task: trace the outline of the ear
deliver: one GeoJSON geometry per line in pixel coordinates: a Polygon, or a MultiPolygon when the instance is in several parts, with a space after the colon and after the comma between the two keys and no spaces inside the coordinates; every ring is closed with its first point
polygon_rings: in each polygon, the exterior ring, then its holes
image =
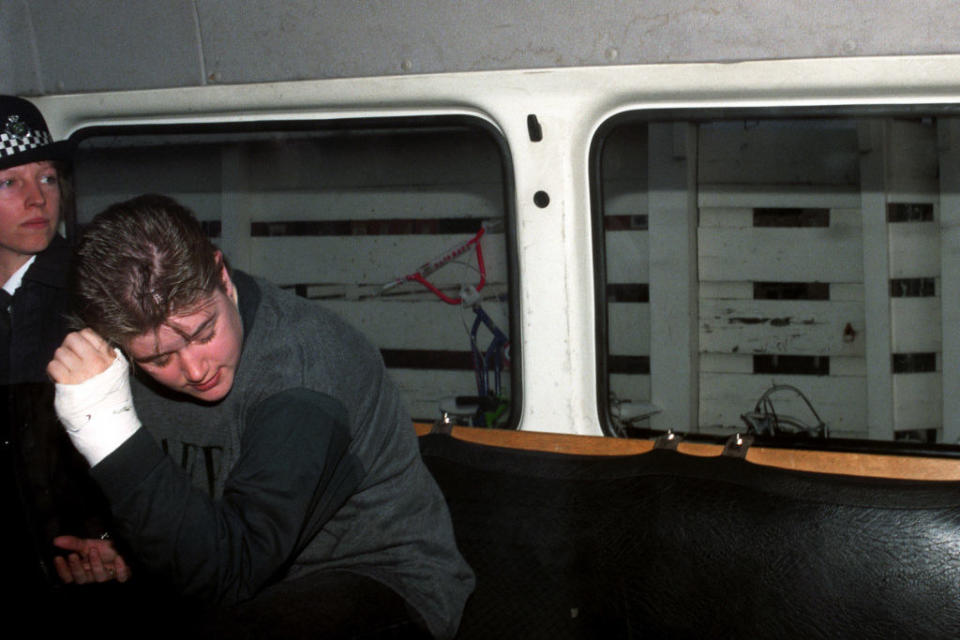
{"type": "Polygon", "coordinates": [[[236,303],[237,301],[237,295],[236,290],[229,273],[221,251],[217,250],[215,253],[215,257],[220,266],[221,274],[220,272],[221,283],[226,296],[236,303]]]}

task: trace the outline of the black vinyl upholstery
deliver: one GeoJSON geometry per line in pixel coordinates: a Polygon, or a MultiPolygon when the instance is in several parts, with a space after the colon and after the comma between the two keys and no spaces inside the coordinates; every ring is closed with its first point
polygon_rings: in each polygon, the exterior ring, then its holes
{"type": "Polygon", "coordinates": [[[421,453],[448,500],[460,548],[477,574],[477,588],[467,606],[458,638],[550,638],[960,638],[960,483],[887,480],[786,471],[727,457],[700,458],[665,450],[624,457],[578,456],[506,449],[467,443],[443,434],[421,437],[421,453]]]}

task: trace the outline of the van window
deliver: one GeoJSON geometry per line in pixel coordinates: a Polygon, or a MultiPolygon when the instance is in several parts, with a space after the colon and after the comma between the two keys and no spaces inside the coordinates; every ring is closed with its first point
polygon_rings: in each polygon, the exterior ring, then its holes
{"type": "Polygon", "coordinates": [[[960,360],[960,299],[956,200],[960,187],[960,144],[956,119],[945,109],[927,112],[913,108],[902,112],[798,111],[794,113],[626,114],[604,124],[594,142],[592,156],[598,287],[601,421],[610,435],[635,436],[668,430],[726,437],[741,432],[772,438],[859,439],[956,444],[960,438],[960,413],[954,408],[960,360]]]}
{"type": "Polygon", "coordinates": [[[343,316],[378,346],[416,421],[433,422],[445,412],[454,422],[507,428],[516,424],[517,380],[510,355],[512,263],[512,181],[509,157],[500,136],[483,123],[464,117],[413,120],[273,123],[136,127],[101,127],[79,131],[76,176],[79,228],[111,203],[151,191],[170,195],[195,211],[215,243],[222,249],[233,267],[270,280],[300,296],[317,300],[343,316]],[[420,271],[423,283],[412,279],[420,271]]]}

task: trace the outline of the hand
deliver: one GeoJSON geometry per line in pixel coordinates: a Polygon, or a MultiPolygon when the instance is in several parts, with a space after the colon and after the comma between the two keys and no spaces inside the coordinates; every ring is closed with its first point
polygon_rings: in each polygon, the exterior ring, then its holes
{"type": "Polygon", "coordinates": [[[80,331],[68,334],[61,345],[56,351],[53,360],[47,365],[47,373],[54,382],[62,384],[79,384],[106,370],[116,357],[114,350],[92,329],[86,328],[80,331]]]}
{"type": "Polygon", "coordinates": [[[59,556],[54,558],[55,567],[59,576],[64,583],[73,583],[82,584],[115,580],[122,583],[131,578],[131,571],[122,557],[114,548],[112,541],[99,539],[83,539],[72,536],[60,536],[52,540],[55,546],[72,552],[66,558],[59,556]]]}
{"type": "Polygon", "coordinates": [[[54,408],[72,443],[92,467],[96,465],[130,438],[142,426],[134,409],[130,383],[128,362],[119,350],[112,348],[90,328],[67,336],[46,369],[55,383],[54,408]]]}

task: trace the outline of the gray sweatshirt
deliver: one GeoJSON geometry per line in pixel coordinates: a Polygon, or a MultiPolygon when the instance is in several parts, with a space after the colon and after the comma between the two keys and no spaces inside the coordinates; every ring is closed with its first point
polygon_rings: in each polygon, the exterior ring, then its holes
{"type": "Polygon", "coordinates": [[[92,469],[122,526],[120,532],[145,564],[173,580],[185,593],[220,603],[235,603],[251,597],[270,583],[320,570],[348,570],[375,579],[396,591],[419,612],[435,637],[453,636],[475,577],[456,548],[450,518],[443,496],[422,462],[410,419],[376,349],[358,332],[318,304],[297,297],[259,279],[234,272],[244,330],[243,351],[230,394],[217,404],[203,404],[137,379],[133,385],[135,409],[145,427],[92,469]]]}

